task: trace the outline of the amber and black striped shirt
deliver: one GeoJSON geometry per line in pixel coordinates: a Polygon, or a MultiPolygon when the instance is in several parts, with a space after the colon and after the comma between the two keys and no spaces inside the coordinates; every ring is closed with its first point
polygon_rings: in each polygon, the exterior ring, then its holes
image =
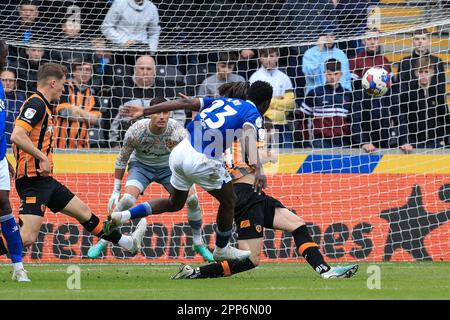
{"type": "MultiPolygon", "coordinates": [[[[18,117],[15,122],[15,125],[24,128],[29,134],[30,139],[35,147],[47,155],[51,169],[51,174],[53,171],[53,147],[54,142],[53,135],[54,124],[52,114],[52,106],[38,90],[28,98],[23,104],[18,117]]],[[[39,167],[39,160],[22,150],[15,144],[13,144],[13,150],[16,161],[16,180],[25,177],[37,177],[41,175],[36,171],[39,167]]]]}
{"type": "Polygon", "coordinates": [[[70,83],[68,84],[68,94],[63,97],[61,102],[58,106],[56,111],[57,115],[57,121],[55,138],[56,140],[56,147],[61,148],[80,149],[89,148],[89,140],[88,129],[90,125],[85,120],[79,121],[75,119],[71,119],[60,115],[63,109],[70,109],[74,106],[79,106],[85,111],[89,112],[92,116],[101,116],[101,114],[98,99],[94,97],[92,91],[89,87],[82,91],[76,86],[70,83]]]}
{"type": "MultiPolygon", "coordinates": [[[[249,174],[254,174],[255,170],[249,166],[246,162],[244,158],[242,147],[240,141],[235,141],[232,146],[225,151],[224,155],[224,159],[225,167],[228,172],[231,176],[233,180],[239,179],[249,174]]],[[[262,141],[257,141],[257,148],[260,149],[264,147],[265,143],[262,141]]]]}

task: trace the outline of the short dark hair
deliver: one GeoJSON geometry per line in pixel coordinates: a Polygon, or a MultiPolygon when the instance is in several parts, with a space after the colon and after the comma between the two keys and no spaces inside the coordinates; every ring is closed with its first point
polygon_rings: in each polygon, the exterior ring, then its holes
{"type": "Polygon", "coordinates": [[[248,98],[248,90],[251,84],[247,81],[242,81],[240,82],[231,82],[223,84],[218,88],[218,91],[220,96],[224,96],[230,98],[235,98],[245,100],[249,99],[248,98]]]}
{"type": "Polygon", "coordinates": [[[326,70],[333,72],[341,71],[341,63],[339,60],[332,58],[325,61],[326,70]]]}
{"type": "Polygon", "coordinates": [[[255,81],[250,87],[247,92],[248,94],[248,99],[254,103],[255,103],[257,107],[262,106],[266,101],[270,102],[272,98],[273,94],[273,89],[271,85],[267,82],[263,81],[255,81]]]}
{"type": "Polygon", "coordinates": [[[425,28],[421,28],[423,29],[418,29],[413,31],[413,36],[418,35],[425,35],[429,36],[430,34],[430,32],[425,28]]]}
{"type": "Polygon", "coordinates": [[[13,74],[16,79],[17,77],[17,73],[16,69],[9,67],[7,67],[1,70],[0,71],[1,72],[11,72],[13,74]]]}
{"type": "Polygon", "coordinates": [[[35,0],[23,0],[20,2],[20,6],[28,5],[32,5],[38,7],[38,2],[35,0]]]}
{"type": "Polygon", "coordinates": [[[8,48],[5,42],[1,39],[0,40],[0,71],[2,71],[5,65],[7,60],[8,48]]]}
{"type": "Polygon", "coordinates": [[[64,79],[62,78],[67,77],[67,72],[68,74],[67,68],[63,65],[62,65],[55,63],[45,63],[40,66],[38,70],[37,78],[38,82],[41,82],[53,77],[59,80],[64,79]]]}
{"type": "Polygon", "coordinates": [[[237,62],[238,58],[238,54],[235,52],[221,52],[218,57],[218,61],[217,63],[227,64],[227,65],[231,64],[235,65],[237,62]]]}
{"type": "Polygon", "coordinates": [[[260,49],[259,52],[259,56],[268,56],[273,53],[276,53],[279,57],[279,50],[276,48],[263,48],[265,49],[260,49]]]}
{"type": "Polygon", "coordinates": [[[436,71],[436,67],[435,66],[432,62],[429,56],[422,56],[414,61],[414,67],[416,70],[423,69],[432,69],[436,71]]]}
{"type": "Polygon", "coordinates": [[[75,68],[84,64],[93,64],[91,60],[92,59],[86,58],[76,57],[70,61],[71,63],[71,69],[74,70],[75,68]]]}
{"type": "Polygon", "coordinates": [[[167,99],[163,97],[159,96],[157,96],[152,99],[151,100],[149,104],[149,106],[151,106],[159,104],[167,101],[167,99]]]}
{"type": "Polygon", "coordinates": [[[372,27],[373,28],[366,27],[364,30],[365,33],[372,32],[380,33],[380,30],[378,28],[372,27]]]}

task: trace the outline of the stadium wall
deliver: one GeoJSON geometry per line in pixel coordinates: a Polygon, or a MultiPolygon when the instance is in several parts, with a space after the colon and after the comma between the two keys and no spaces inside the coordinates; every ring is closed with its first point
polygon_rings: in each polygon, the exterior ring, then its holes
{"type": "MultiPolygon", "coordinates": [[[[314,239],[331,262],[344,261],[412,261],[421,260],[450,261],[450,195],[450,155],[366,155],[282,154],[278,164],[266,167],[269,177],[269,187],[266,192],[281,200],[287,207],[292,208],[307,222],[314,239]]],[[[113,173],[116,154],[85,154],[55,154],[55,176],[83,200],[102,218],[106,218],[106,206],[114,181],[113,173]]],[[[161,262],[200,261],[191,248],[190,230],[185,209],[181,212],[149,217],[149,226],[144,242],[143,256],[130,257],[117,247],[112,247],[101,261],[114,262],[161,262]]],[[[37,242],[26,256],[26,262],[92,262],[87,258],[87,251],[94,238],[88,235],[76,221],[60,214],[56,215],[47,210],[41,233],[37,242]]],[[[289,234],[267,230],[262,261],[282,262],[302,261],[294,249],[294,244],[289,234]]],[[[215,220],[217,205],[207,193],[198,189],[200,201],[204,214],[204,226],[205,238],[211,248],[214,244],[213,224],[215,220]]],[[[153,184],[140,200],[166,196],[166,192],[158,185],[153,184]]],[[[10,198],[16,215],[19,204],[17,194],[13,188],[10,198]]],[[[130,232],[131,226],[123,226],[122,232],[130,232]]],[[[8,261],[3,257],[0,262],[8,261]]]]}

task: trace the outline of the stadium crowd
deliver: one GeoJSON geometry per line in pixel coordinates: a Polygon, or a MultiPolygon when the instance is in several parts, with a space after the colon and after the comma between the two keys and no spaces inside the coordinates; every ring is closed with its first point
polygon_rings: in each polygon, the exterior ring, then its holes
{"type": "MultiPolygon", "coordinates": [[[[379,148],[399,148],[407,154],[415,148],[441,148],[450,146],[450,117],[446,99],[445,63],[430,52],[431,34],[425,29],[416,30],[411,36],[413,45],[412,54],[399,61],[389,61],[383,53],[379,30],[367,27],[367,7],[378,4],[377,0],[368,1],[336,0],[307,1],[300,8],[297,0],[274,1],[269,14],[263,7],[264,17],[280,17],[266,21],[268,28],[276,29],[277,24],[287,22],[281,17],[289,17],[291,23],[310,23],[304,27],[317,35],[317,45],[310,47],[269,48],[260,50],[245,49],[238,52],[158,52],[159,37],[169,34],[180,43],[196,34],[195,23],[214,29],[215,12],[200,9],[208,3],[223,8],[228,1],[215,1],[175,0],[168,4],[160,0],[110,0],[88,2],[90,15],[96,14],[96,19],[72,19],[77,0],[70,9],[64,1],[52,1],[51,7],[45,1],[28,0],[24,1],[9,1],[8,10],[15,13],[8,18],[11,28],[23,45],[10,45],[7,68],[1,73],[7,105],[7,132],[11,134],[13,121],[17,116],[21,105],[36,89],[37,71],[40,65],[49,61],[63,63],[71,73],[64,96],[57,107],[57,148],[109,148],[121,145],[126,130],[132,123],[118,111],[127,104],[136,104],[146,107],[153,97],[176,98],[178,94],[218,96],[218,85],[228,82],[265,80],[273,86],[274,93],[270,107],[265,116],[266,128],[279,131],[279,146],[283,148],[309,148],[354,147],[371,153],[379,148]],[[362,88],[361,79],[366,70],[374,66],[384,67],[392,76],[392,88],[382,97],[369,96],[362,88]],[[364,40],[342,42],[335,35],[346,27],[356,35],[365,35],[364,40]],[[47,48],[39,40],[49,33],[64,44],[66,48],[47,48]],[[175,12],[171,19],[157,12],[161,10],[175,12]],[[190,9],[190,22],[181,27],[187,18],[184,9],[190,9]],[[57,28],[51,23],[56,17],[60,20],[57,28]],[[112,45],[122,47],[121,52],[110,49],[112,45]],[[146,48],[145,52],[135,49],[140,46],[146,48]],[[286,11],[298,13],[286,16],[286,11]],[[399,71],[394,74],[393,63],[399,71]],[[76,50],[87,47],[91,50],[76,50]]],[[[193,115],[183,111],[172,114],[173,118],[186,127],[193,115]]],[[[240,31],[229,29],[230,34],[240,31]]]]}

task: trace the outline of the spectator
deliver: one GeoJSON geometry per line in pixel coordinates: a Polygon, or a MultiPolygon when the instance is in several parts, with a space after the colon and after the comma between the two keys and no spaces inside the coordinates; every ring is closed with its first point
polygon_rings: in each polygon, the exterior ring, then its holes
{"type": "Polygon", "coordinates": [[[314,148],[330,148],[347,146],[349,142],[349,137],[350,131],[347,117],[351,109],[352,97],[352,93],[343,87],[341,83],[342,70],[340,61],[333,58],[325,61],[325,76],[326,82],[324,86],[319,86],[308,92],[304,102],[299,109],[305,117],[312,117],[313,127],[313,139],[312,144],[314,148]]]}
{"type": "MultiPolygon", "coordinates": [[[[112,145],[120,144],[123,140],[126,131],[130,124],[129,120],[122,117],[118,110],[126,104],[136,104],[144,107],[148,106],[149,100],[157,96],[168,99],[175,98],[180,91],[181,93],[181,88],[165,86],[163,81],[155,77],[156,71],[155,61],[151,56],[145,55],[139,57],[134,68],[134,73],[132,77],[126,77],[122,85],[114,87],[112,91],[112,95],[111,108],[102,116],[107,119],[102,127],[108,132],[110,129],[109,139],[112,145]]],[[[173,118],[178,121],[183,125],[186,119],[185,114],[183,110],[178,110],[173,113],[173,118]]]]}
{"type": "Polygon", "coordinates": [[[293,127],[291,122],[293,117],[292,115],[295,105],[293,87],[291,79],[284,73],[278,69],[278,62],[279,56],[278,49],[274,48],[264,49],[259,51],[261,67],[250,77],[250,83],[260,80],[270,83],[273,89],[273,95],[270,106],[265,115],[269,119],[275,130],[278,130],[280,146],[284,148],[293,148],[293,127]]]}
{"type": "MultiPolygon", "coordinates": [[[[32,38],[37,38],[42,35],[45,25],[39,18],[39,14],[40,14],[38,5],[35,0],[23,0],[18,7],[17,14],[10,16],[11,22],[10,29],[14,31],[16,35],[16,39],[24,43],[29,43],[32,38]]],[[[10,46],[9,51],[10,59],[17,59],[23,53],[16,47],[10,46]]]]}
{"type": "Polygon", "coordinates": [[[349,62],[347,57],[343,51],[337,48],[334,42],[335,38],[333,27],[326,27],[318,39],[318,44],[305,52],[303,59],[303,72],[306,79],[306,89],[305,93],[307,94],[316,87],[325,85],[326,81],[325,74],[325,61],[332,58],[340,61],[342,75],[340,78],[340,83],[345,89],[350,91],[352,89],[351,84],[351,77],[349,69],[349,62]]]}
{"type": "Polygon", "coordinates": [[[379,39],[380,35],[379,30],[375,29],[365,29],[365,37],[362,41],[365,47],[355,58],[349,59],[350,67],[351,72],[359,78],[361,78],[367,70],[373,67],[382,67],[390,73],[391,71],[391,64],[387,58],[383,54],[379,43],[379,39]]]}
{"type": "Polygon", "coordinates": [[[25,97],[23,93],[17,90],[16,85],[16,73],[14,69],[8,68],[2,71],[0,75],[4,90],[5,95],[6,109],[6,126],[5,130],[7,141],[7,146],[11,148],[11,143],[10,138],[14,125],[15,120],[19,114],[19,112],[23,102],[25,101],[25,97]]]}
{"type": "Polygon", "coordinates": [[[149,0],[115,0],[109,10],[101,27],[103,35],[111,42],[122,47],[127,48],[136,44],[146,44],[152,53],[157,51],[160,32],[159,19],[158,11],[155,5],[149,0]]]}
{"type": "Polygon", "coordinates": [[[413,67],[417,59],[424,56],[428,56],[430,59],[432,64],[436,66],[437,74],[435,71],[436,82],[440,92],[445,91],[446,81],[445,68],[444,64],[440,58],[431,54],[430,52],[431,36],[429,32],[425,29],[422,29],[413,31],[413,51],[411,55],[402,59],[399,65],[398,74],[398,78],[402,87],[402,91],[404,92],[409,89],[409,85],[413,79],[417,79],[416,72],[413,67]]]}
{"type": "Polygon", "coordinates": [[[382,67],[391,73],[391,66],[387,58],[381,53],[381,49],[379,43],[379,31],[375,29],[366,29],[365,36],[363,42],[365,46],[363,51],[357,54],[355,58],[350,59],[350,66],[354,79],[354,102],[352,106],[352,130],[353,142],[367,152],[373,152],[378,148],[387,148],[392,147],[393,141],[391,131],[392,121],[399,126],[399,118],[398,95],[391,91],[382,97],[374,97],[367,94],[362,88],[361,83],[361,79],[366,71],[372,67],[382,67]]]}
{"type": "Polygon", "coordinates": [[[37,1],[33,0],[23,0],[18,7],[18,15],[14,15],[11,17],[12,21],[11,29],[15,31],[19,38],[19,40],[25,43],[29,42],[32,37],[36,39],[36,36],[41,35],[45,25],[39,18],[40,13],[37,1]]]}
{"type": "Polygon", "coordinates": [[[409,90],[401,93],[401,113],[407,117],[407,137],[403,140],[404,144],[413,148],[442,148],[445,144],[449,145],[450,125],[450,118],[449,111],[446,104],[446,95],[445,91],[440,91],[437,81],[437,66],[430,56],[422,56],[414,61],[413,67],[415,75],[410,84],[409,90]]]}
{"type": "Polygon", "coordinates": [[[75,60],[72,64],[71,68],[73,77],[69,83],[66,92],[56,110],[57,116],[57,126],[55,135],[57,148],[68,149],[85,149],[89,148],[89,130],[94,127],[99,125],[101,115],[99,102],[95,95],[95,91],[92,87],[93,67],[90,61],[75,60]]]}
{"type": "Polygon", "coordinates": [[[61,25],[62,36],[61,43],[65,44],[69,48],[60,50],[51,50],[51,60],[56,61],[63,63],[70,71],[70,68],[76,60],[84,59],[84,53],[75,49],[75,51],[73,48],[87,47],[91,44],[85,40],[81,33],[81,24],[79,20],[71,18],[71,16],[65,19],[61,25]]]}
{"type": "Polygon", "coordinates": [[[235,68],[238,57],[236,53],[223,53],[225,52],[219,54],[219,59],[216,65],[216,74],[209,77],[204,80],[199,87],[197,95],[202,96],[218,97],[218,90],[219,86],[225,83],[232,82],[238,82],[246,80],[242,77],[233,73],[235,68]]]}
{"type": "Polygon", "coordinates": [[[35,92],[37,87],[37,72],[40,65],[48,60],[48,53],[42,45],[35,43],[30,43],[30,46],[25,48],[25,57],[19,56],[16,66],[18,71],[18,88],[25,92],[26,96],[31,93],[35,92]]]}
{"type": "Polygon", "coordinates": [[[95,37],[90,40],[93,51],[92,55],[94,74],[94,78],[99,78],[94,80],[95,83],[101,83],[101,91],[103,96],[111,96],[111,89],[114,84],[114,74],[113,67],[115,64],[115,58],[112,52],[107,49],[106,40],[102,37],[95,37]]]}

